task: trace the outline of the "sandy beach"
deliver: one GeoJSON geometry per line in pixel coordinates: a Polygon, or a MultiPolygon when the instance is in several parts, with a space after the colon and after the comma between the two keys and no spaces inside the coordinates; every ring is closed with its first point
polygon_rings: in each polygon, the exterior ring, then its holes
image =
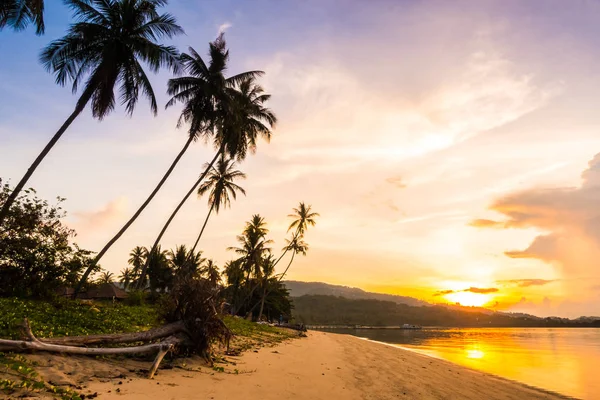
{"type": "Polygon", "coordinates": [[[94,379],[87,383],[83,393],[97,392],[100,399],[126,399],[213,399],[218,400],[251,399],[399,399],[560,399],[564,397],[450,363],[382,344],[359,339],[351,336],[309,331],[308,338],[291,340],[273,347],[265,347],[248,351],[237,357],[227,357],[223,372],[192,362],[177,368],[163,370],[151,381],[130,372],[132,365],[127,362],[104,364],[103,370],[98,370],[99,361],[87,362],[80,357],[76,363],[66,363],[72,371],[64,371],[64,377],[74,378],[95,368],[94,379]]]}

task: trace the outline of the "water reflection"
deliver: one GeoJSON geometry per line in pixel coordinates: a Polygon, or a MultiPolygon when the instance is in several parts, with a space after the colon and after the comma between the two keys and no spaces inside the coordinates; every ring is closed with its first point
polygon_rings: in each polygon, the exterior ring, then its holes
{"type": "Polygon", "coordinates": [[[340,332],[397,345],[425,354],[529,384],[568,395],[588,399],[600,399],[600,381],[597,369],[600,364],[600,329],[538,328],[524,328],[450,329],[426,328],[421,330],[368,329],[336,330],[340,332]]]}

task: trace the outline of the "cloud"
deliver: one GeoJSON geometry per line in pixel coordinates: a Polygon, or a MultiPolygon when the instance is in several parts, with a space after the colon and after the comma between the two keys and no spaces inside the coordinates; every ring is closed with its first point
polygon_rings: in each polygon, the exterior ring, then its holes
{"type": "Polygon", "coordinates": [[[403,178],[400,176],[394,176],[386,179],[386,182],[398,188],[406,188],[407,186],[404,182],[403,178]]]}
{"type": "Polygon", "coordinates": [[[577,187],[566,187],[550,189],[531,189],[507,195],[493,202],[491,209],[504,215],[507,219],[504,223],[506,227],[523,228],[535,228],[545,232],[534,238],[527,248],[507,251],[504,253],[509,257],[519,259],[533,258],[557,265],[563,273],[571,277],[577,277],[583,274],[595,276],[600,272],[595,262],[600,256],[600,209],[597,204],[600,199],[600,153],[589,162],[588,168],[581,175],[581,185],[577,187]]]}
{"type": "Polygon", "coordinates": [[[471,226],[481,228],[496,228],[500,229],[505,227],[506,223],[505,222],[497,221],[486,219],[475,219],[468,224],[471,226]]]}
{"type": "Polygon", "coordinates": [[[233,24],[229,22],[225,22],[218,26],[218,30],[217,35],[219,35],[226,32],[227,30],[233,26],[233,24]]]}
{"type": "Polygon", "coordinates": [[[76,218],[74,224],[76,231],[80,234],[85,234],[91,231],[98,230],[107,226],[116,221],[121,219],[125,214],[127,210],[128,200],[126,197],[120,197],[112,201],[111,201],[99,209],[92,211],[82,211],[73,213],[74,217],[76,218]]]}
{"type": "Polygon", "coordinates": [[[497,288],[483,288],[471,287],[462,291],[464,292],[468,292],[480,294],[486,294],[498,292],[500,290],[497,288]]]}
{"type": "Polygon", "coordinates": [[[441,290],[443,291],[439,291],[433,294],[434,297],[441,296],[453,293],[456,292],[453,290],[441,290]]]}
{"type": "Polygon", "coordinates": [[[520,287],[542,286],[553,282],[556,280],[534,279],[515,279],[511,280],[500,280],[496,282],[500,284],[513,285],[520,287]]]}
{"type": "Polygon", "coordinates": [[[441,296],[454,293],[463,292],[468,292],[480,294],[486,294],[498,292],[500,290],[497,288],[484,288],[470,287],[470,288],[462,290],[442,290],[434,293],[433,295],[434,297],[441,296]]]}

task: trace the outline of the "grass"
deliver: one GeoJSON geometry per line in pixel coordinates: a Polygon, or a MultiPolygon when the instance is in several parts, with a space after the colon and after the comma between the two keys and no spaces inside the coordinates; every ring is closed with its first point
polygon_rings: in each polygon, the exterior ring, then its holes
{"type": "Polygon", "coordinates": [[[235,336],[230,345],[229,354],[238,354],[251,348],[270,347],[287,339],[298,337],[298,333],[288,329],[284,329],[264,324],[258,324],[242,318],[229,316],[225,316],[224,321],[235,336]]]}
{"type": "Polygon", "coordinates": [[[19,328],[22,324],[24,318],[28,318],[34,334],[41,338],[98,334],[133,332],[146,330],[159,324],[156,309],[152,306],[128,306],[117,303],[105,302],[95,303],[91,305],[81,303],[77,301],[59,300],[51,302],[10,298],[0,298],[0,338],[20,339],[19,328]]]}

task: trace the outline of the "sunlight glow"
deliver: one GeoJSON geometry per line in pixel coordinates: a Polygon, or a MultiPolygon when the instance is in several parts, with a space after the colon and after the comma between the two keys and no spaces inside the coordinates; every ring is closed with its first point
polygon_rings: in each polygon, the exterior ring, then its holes
{"type": "Polygon", "coordinates": [[[474,359],[480,359],[484,358],[485,354],[483,351],[476,349],[468,349],[467,351],[466,349],[467,357],[467,358],[474,359]]]}
{"type": "Polygon", "coordinates": [[[459,303],[463,306],[473,306],[480,307],[491,301],[490,295],[486,294],[475,293],[469,292],[454,292],[444,296],[447,300],[453,303],[459,303]]]}

